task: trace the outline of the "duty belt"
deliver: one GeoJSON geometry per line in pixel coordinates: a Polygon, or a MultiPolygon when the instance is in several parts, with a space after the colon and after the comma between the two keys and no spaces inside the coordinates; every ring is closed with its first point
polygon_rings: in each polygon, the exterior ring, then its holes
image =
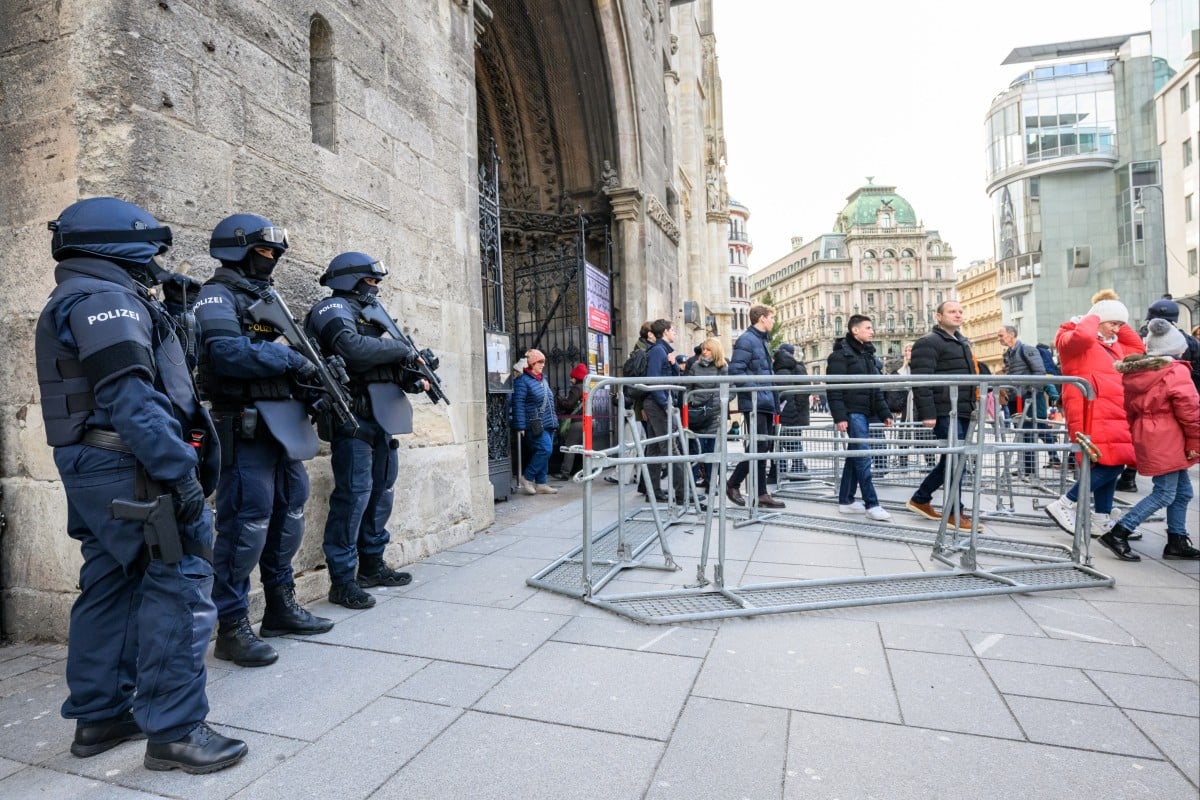
{"type": "Polygon", "coordinates": [[[101,448],[123,453],[132,454],[132,450],[127,446],[116,432],[97,428],[92,428],[85,431],[82,438],[82,443],[101,448]]]}

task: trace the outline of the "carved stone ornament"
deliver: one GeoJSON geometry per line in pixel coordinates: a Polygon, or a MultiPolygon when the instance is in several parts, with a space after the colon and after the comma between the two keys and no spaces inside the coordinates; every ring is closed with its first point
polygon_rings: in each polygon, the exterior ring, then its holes
{"type": "Polygon", "coordinates": [[[606,190],[609,189],[616,189],[619,185],[619,178],[617,170],[613,167],[610,160],[604,158],[601,171],[601,188],[606,190]]]}
{"type": "Polygon", "coordinates": [[[678,244],[681,238],[679,229],[669,212],[653,194],[646,196],[647,204],[647,215],[662,229],[664,233],[673,243],[678,244]]]}

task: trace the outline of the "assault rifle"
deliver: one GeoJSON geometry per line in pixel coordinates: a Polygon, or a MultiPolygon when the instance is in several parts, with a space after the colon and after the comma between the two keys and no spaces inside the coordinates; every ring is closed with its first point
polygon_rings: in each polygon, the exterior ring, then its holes
{"type": "Polygon", "coordinates": [[[443,389],[435,372],[436,364],[432,366],[427,362],[434,357],[429,350],[419,351],[411,338],[403,332],[376,299],[372,298],[369,302],[363,302],[362,314],[363,318],[379,325],[395,339],[405,343],[417,354],[415,366],[411,368],[419,373],[424,380],[428,382],[430,388],[425,392],[434,405],[440,400],[449,405],[450,401],[443,389]]]}
{"type": "Polygon", "coordinates": [[[357,420],[351,409],[348,392],[338,377],[345,378],[345,371],[340,359],[323,360],[313,343],[296,322],[281,296],[270,286],[256,287],[246,282],[252,292],[261,298],[250,306],[248,313],[254,321],[269,324],[284,334],[290,344],[294,347],[317,368],[322,391],[328,396],[334,414],[341,426],[354,430],[358,428],[357,420]]]}

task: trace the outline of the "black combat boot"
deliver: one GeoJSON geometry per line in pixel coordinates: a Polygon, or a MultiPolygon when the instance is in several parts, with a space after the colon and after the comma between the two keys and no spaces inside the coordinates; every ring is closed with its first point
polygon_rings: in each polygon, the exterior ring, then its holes
{"type": "Polygon", "coordinates": [[[106,751],[126,741],[145,738],[145,735],[134,720],[131,712],[127,711],[122,715],[107,720],[97,721],[77,720],[74,740],[69,750],[75,757],[86,758],[106,751]]]}
{"type": "Polygon", "coordinates": [[[265,637],[275,637],[289,634],[310,635],[327,632],[333,627],[333,622],[326,618],[315,616],[297,602],[294,583],[287,583],[272,587],[264,587],[264,593],[266,608],[260,628],[260,636],[265,637]]]}
{"type": "Polygon", "coordinates": [[[274,663],[278,657],[277,652],[268,644],[262,641],[254,632],[246,615],[236,620],[219,623],[214,656],[218,659],[231,661],[240,666],[251,667],[266,666],[274,663]]]}
{"type": "Polygon", "coordinates": [[[249,750],[244,741],[222,736],[205,723],[201,723],[186,736],[173,742],[157,743],[148,743],[143,765],[149,770],[160,771],[180,769],[189,774],[205,774],[217,771],[233,765],[243,758],[249,750]]]}
{"type": "Polygon", "coordinates": [[[1194,560],[1200,559],[1200,550],[1192,546],[1188,534],[1177,534],[1167,533],[1168,540],[1163,552],[1163,559],[1194,560]]]}
{"type": "Polygon", "coordinates": [[[360,587],[391,586],[403,586],[411,583],[412,577],[410,573],[393,570],[387,565],[382,556],[372,556],[362,555],[360,559],[357,578],[357,582],[360,587]]]}
{"type": "Polygon", "coordinates": [[[332,584],[327,598],[332,602],[349,609],[356,610],[368,609],[374,606],[376,602],[374,597],[363,591],[355,581],[353,580],[340,584],[332,584]]]}
{"type": "Polygon", "coordinates": [[[1133,551],[1128,542],[1129,537],[1131,532],[1118,522],[1112,526],[1109,531],[1099,537],[1098,541],[1114,553],[1118,559],[1131,562],[1136,562],[1141,560],[1139,555],[1133,551]]]}

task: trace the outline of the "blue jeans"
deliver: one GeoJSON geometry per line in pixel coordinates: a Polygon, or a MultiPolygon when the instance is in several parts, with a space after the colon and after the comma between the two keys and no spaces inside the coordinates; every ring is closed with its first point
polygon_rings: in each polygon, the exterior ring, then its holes
{"type": "MultiPolygon", "coordinates": [[[[872,481],[872,459],[864,456],[845,458],[839,489],[839,505],[848,505],[853,502],[856,491],[861,488],[863,504],[868,508],[879,505],[877,494],[872,481]]],[[[870,433],[870,424],[867,416],[859,413],[849,413],[847,433],[851,439],[867,439],[870,433]]],[[[868,444],[848,444],[848,451],[864,451],[868,449],[868,444]]]]}
{"type": "MultiPolygon", "coordinates": [[[[929,472],[911,498],[914,503],[929,504],[935,491],[942,487],[945,480],[945,470],[948,454],[942,454],[937,462],[936,466],[929,472]]],[[[936,418],[933,434],[934,438],[940,440],[948,439],[950,420],[949,416],[940,416],[936,418]]],[[[962,418],[957,418],[958,442],[961,444],[966,432],[970,419],[962,418]]],[[[965,460],[960,459],[959,466],[960,474],[965,465],[965,460]]],[[[961,479],[959,486],[960,504],[961,509],[961,479]]]]}
{"type": "MultiPolygon", "coordinates": [[[[1090,484],[1093,502],[1093,508],[1096,513],[1102,513],[1106,514],[1111,512],[1117,483],[1124,469],[1123,465],[1108,465],[1092,464],[1090,476],[1090,484]]],[[[1066,498],[1072,502],[1077,502],[1078,498],[1079,483],[1075,482],[1066,493],[1066,498]]]]}
{"type": "Polygon", "coordinates": [[[527,431],[526,435],[531,439],[532,455],[524,470],[523,474],[526,479],[536,484],[546,484],[548,479],[548,466],[553,444],[553,436],[549,430],[544,430],[538,437],[531,437],[527,431]]]}
{"type": "Polygon", "coordinates": [[[1121,518],[1120,522],[1128,531],[1133,531],[1146,519],[1159,509],[1166,508],[1166,529],[1169,534],[1187,535],[1186,517],[1188,505],[1194,495],[1192,486],[1186,469],[1152,477],[1152,492],[1140,501],[1121,518]]]}

